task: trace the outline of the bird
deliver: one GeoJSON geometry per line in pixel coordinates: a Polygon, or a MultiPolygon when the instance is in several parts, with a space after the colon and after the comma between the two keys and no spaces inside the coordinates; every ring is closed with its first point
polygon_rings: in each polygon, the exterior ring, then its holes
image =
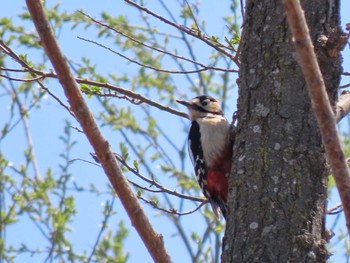
{"type": "Polygon", "coordinates": [[[183,100],[175,100],[179,103],[187,107],[191,124],[188,135],[188,149],[190,158],[194,167],[195,174],[200,187],[204,195],[210,203],[214,213],[219,218],[221,213],[226,221],[227,214],[228,188],[228,176],[231,170],[232,160],[232,145],[231,126],[225,117],[218,101],[213,97],[206,95],[202,95],[196,97],[189,101],[183,100]]]}

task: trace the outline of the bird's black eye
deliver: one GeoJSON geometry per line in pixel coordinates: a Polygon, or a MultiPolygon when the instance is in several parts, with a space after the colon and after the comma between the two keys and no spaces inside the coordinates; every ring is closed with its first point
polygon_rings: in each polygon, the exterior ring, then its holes
{"type": "Polygon", "coordinates": [[[204,106],[208,105],[208,104],[210,100],[208,99],[204,99],[206,100],[203,100],[201,104],[204,106]]]}

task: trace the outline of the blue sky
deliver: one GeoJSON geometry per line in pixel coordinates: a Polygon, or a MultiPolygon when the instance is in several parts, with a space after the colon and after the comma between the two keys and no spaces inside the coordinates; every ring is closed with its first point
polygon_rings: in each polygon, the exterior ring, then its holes
{"type": "MultiPolygon", "coordinates": [[[[57,158],[63,147],[58,138],[62,134],[64,121],[67,117],[67,113],[48,96],[42,108],[32,110],[29,123],[33,133],[33,139],[37,152],[40,167],[43,173],[47,168],[57,166],[57,158]]],[[[105,51],[82,42],[77,36],[88,37],[92,32],[81,28],[77,31],[66,30],[61,32],[60,43],[63,50],[67,57],[73,60],[78,60],[83,55],[88,56],[90,53],[93,57],[93,62],[101,73],[113,70],[117,72],[131,72],[136,68],[129,65],[119,57],[112,57],[105,51]]],[[[92,198],[86,194],[78,194],[76,202],[79,210],[78,215],[79,221],[74,223],[74,230],[71,235],[71,239],[75,246],[82,249],[93,245],[93,237],[98,233],[101,220],[99,214],[103,209],[103,203],[111,198],[107,195],[103,195],[98,198],[92,198]]],[[[95,1],[63,1],[59,2],[50,0],[45,2],[50,6],[60,3],[62,9],[72,12],[81,9],[97,18],[102,11],[107,10],[111,15],[116,16],[125,13],[129,19],[138,22],[138,11],[121,1],[100,1],[98,6],[95,1]]],[[[169,223],[165,217],[152,216],[158,212],[144,204],[146,212],[150,217],[156,231],[164,235],[165,244],[175,262],[188,262],[184,256],[184,248],[177,238],[172,236],[176,231],[168,227],[169,223]]],[[[221,17],[229,14],[228,1],[222,1],[213,8],[213,1],[204,0],[201,5],[200,18],[206,18],[208,27],[208,34],[224,37],[227,30],[221,17]]],[[[130,230],[130,235],[124,246],[131,256],[129,262],[152,262],[152,261],[141,240],[130,224],[122,206],[117,202],[115,209],[117,213],[112,224],[117,224],[121,218],[130,230]]],[[[99,168],[80,162],[73,165],[73,171],[76,175],[75,180],[93,182],[97,188],[106,189],[107,179],[99,168]]],[[[20,146],[25,144],[22,128],[18,127],[0,146],[2,151],[6,153],[7,157],[15,163],[23,162],[18,155],[18,151],[23,151],[20,146]],[[14,143],[20,147],[13,147],[14,143]]],[[[8,236],[14,243],[23,242],[40,242],[40,236],[28,231],[27,222],[23,222],[8,230],[8,236]]],[[[73,152],[74,157],[90,160],[89,153],[92,149],[83,135],[73,132],[73,137],[79,142],[73,152]]],[[[0,17],[5,16],[13,17],[15,21],[20,21],[15,17],[23,10],[24,2],[6,0],[0,11],[0,17]]],[[[191,215],[184,219],[190,222],[187,226],[188,231],[200,230],[203,226],[200,221],[198,224],[196,215],[191,215]]],[[[350,21],[350,5],[348,1],[342,0],[342,25],[350,21]]],[[[120,141],[113,132],[107,129],[102,129],[111,145],[118,145],[120,141]]],[[[344,53],[344,70],[350,71],[350,60],[349,47],[344,53]]],[[[168,123],[179,122],[178,117],[174,116],[164,115],[161,120],[168,123]]],[[[53,82],[51,87],[60,97],[64,98],[58,83],[53,82]]],[[[342,249],[340,247],[332,260],[335,262],[342,261],[342,249]]],[[[336,192],[333,190],[329,206],[339,201],[336,192]]],[[[5,111],[9,103],[0,98],[1,112],[5,111]]],[[[148,8],[157,12],[162,12],[156,5],[148,4],[148,8]]],[[[92,109],[98,109],[95,101],[87,100],[92,109]]],[[[231,116],[234,109],[229,108],[225,111],[227,116],[231,116]]],[[[28,262],[28,258],[22,257],[15,262],[28,262]]],[[[183,142],[187,134],[183,133],[179,138],[179,142],[183,142]]],[[[35,29],[33,25],[26,23],[29,32],[35,29]]],[[[157,21],[153,20],[155,26],[166,28],[157,21]]],[[[18,52],[25,52],[21,47],[13,47],[18,52]]],[[[332,224],[332,217],[327,218],[328,225],[332,224]]],[[[28,57],[38,55],[29,51],[28,57]]],[[[170,1],[175,9],[176,3],[170,1]]],[[[188,169],[192,168],[188,162],[188,169]]],[[[116,152],[119,147],[115,147],[116,152]]]]}

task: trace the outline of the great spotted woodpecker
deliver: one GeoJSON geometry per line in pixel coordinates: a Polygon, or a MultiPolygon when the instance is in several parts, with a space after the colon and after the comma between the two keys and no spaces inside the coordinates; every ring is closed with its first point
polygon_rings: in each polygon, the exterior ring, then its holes
{"type": "Polygon", "coordinates": [[[190,157],[193,164],[196,176],[199,184],[205,196],[209,201],[216,216],[220,216],[220,210],[225,219],[227,214],[228,186],[228,176],[231,169],[232,145],[230,125],[224,116],[221,107],[216,99],[210,96],[203,95],[194,98],[191,101],[177,100],[177,102],[187,107],[189,111],[190,119],[192,122],[189,132],[188,139],[188,148],[190,157]]]}

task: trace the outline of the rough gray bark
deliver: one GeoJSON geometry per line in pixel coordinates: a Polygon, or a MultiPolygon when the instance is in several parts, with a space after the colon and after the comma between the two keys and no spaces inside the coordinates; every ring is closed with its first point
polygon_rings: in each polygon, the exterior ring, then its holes
{"type": "MultiPolygon", "coordinates": [[[[234,164],[230,180],[229,212],[223,247],[222,262],[324,262],[328,255],[325,245],[326,234],[324,222],[327,193],[327,178],[328,172],[320,135],[311,107],[303,76],[297,63],[281,0],[247,0],[246,5],[246,15],[242,40],[241,67],[239,79],[238,121],[233,160],[234,164]]],[[[334,104],[341,71],[339,50],[337,46],[337,39],[340,35],[339,22],[339,1],[306,0],[302,2],[325,82],[331,99],[334,104]]]]}

